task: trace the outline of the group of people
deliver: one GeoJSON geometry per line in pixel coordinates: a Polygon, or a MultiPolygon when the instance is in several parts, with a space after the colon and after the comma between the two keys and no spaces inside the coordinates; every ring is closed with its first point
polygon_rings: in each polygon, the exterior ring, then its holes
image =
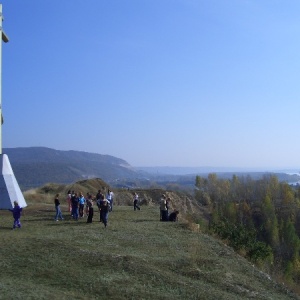
{"type": "MultiPolygon", "coordinates": [[[[104,226],[107,227],[108,221],[108,213],[112,211],[113,207],[114,194],[109,188],[105,194],[100,189],[95,196],[87,192],[86,198],[81,192],[79,193],[69,190],[67,194],[68,210],[74,220],[79,220],[77,219],[82,218],[86,215],[87,219],[87,223],[92,223],[93,218],[94,214],[94,204],[96,204],[98,208],[100,215],[100,222],[103,222],[104,226]]],[[[54,201],[56,211],[55,220],[58,221],[59,219],[64,220],[60,207],[59,194],[56,194],[54,201]]]]}
{"type": "MultiPolygon", "coordinates": [[[[92,223],[93,218],[94,214],[94,204],[96,204],[100,214],[100,222],[103,222],[104,226],[107,227],[108,221],[108,215],[113,209],[114,194],[109,188],[105,194],[100,189],[95,196],[89,193],[87,193],[86,197],[81,193],[74,192],[69,190],[67,194],[68,208],[69,212],[74,220],[78,220],[78,218],[83,218],[85,214],[87,217],[87,223],[92,223]]],[[[169,214],[170,205],[171,199],[164,194],[163,194],[160,201],[160,221],[170,221],[174,222],[178,220],[179,211],[175,210],[169,214]]],[[[22,209],[19,205],[17,201],[14,201],[14,209],[9,209],[13,214],[14,221],[13,225],[13,229],[17,228],[21,228],[21,224],[20,220],[22,209]]],[[[64,218],[60,206],[59,194],[56,194],[54,201],[55,208],[56,210],[55,221],[58,221],[59,219],[64,220],[64,218]]],[[[133,204],[134,210],[140,210],[139,201],[139,197],[137,193],[133,193],[133,204]]]]}
{"type": "Polygon", "coordinates": [[[169,221],[176,222],[178,219],[179,210],[174,210],[173,212],[169,214],[169,213],[171,198],[166,196],[165,194],[162,194],[160,202],[160,220],[163,221],[169,221]]]}

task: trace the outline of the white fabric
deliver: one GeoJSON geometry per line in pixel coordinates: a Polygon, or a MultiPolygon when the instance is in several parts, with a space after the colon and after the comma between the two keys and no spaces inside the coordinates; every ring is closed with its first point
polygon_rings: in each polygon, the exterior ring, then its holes
{"type": "Polygon", "coordinates": [[[15,177],[12,169],[7,155],[6,154],[2,154],[1,156],[0,154],[0,169],[2,170],[2,174],[0,176],[0,209],[10,209],[14,207],[13,201],[18,201],[20,207],[25,207],[27,206],[26,202],[22,193],[15,177]]]}

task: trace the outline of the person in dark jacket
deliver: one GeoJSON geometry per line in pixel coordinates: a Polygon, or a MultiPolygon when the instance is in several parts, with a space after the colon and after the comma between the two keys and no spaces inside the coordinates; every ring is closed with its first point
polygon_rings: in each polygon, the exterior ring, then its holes
{"type": "Polygon", "coordinates": [[[14,221],[13,225],[13,229],[17,228],[15,227],[21,228],[20,218],[21,216],[22,209],[19,205],[17,201],[14,201],[14,207],[13,209],[9,209],[13,214],[14,221]]]}
{"type": "Polygon", "coordinates": [[[87,215],[88,213],[87,223],[92,223],[93,215],[93,200],[92,195],[89,195],[87,200],[86,203],[86,207],[88,208],[88,212],[87,215]]]}
{"type": "Polygon", "coordinates": [[[108,219],[108,215],[110,207],[109,202],[107,199],[102,199],[100,202],[100,217],[102,221],[103,222],[105,227],[107,227],[108,219]]]}
{"type": "Polygon", "coordinates": [[[59,217],[62,221],[64,219],[62,215],[62,213],[60,207],[59,194],[56,194],[54,201],[56,211],[55,220],[55,221],[59,221],[58,220],[59,217]]]}
{"type": "Polygon", "coordinates": [[[71,199],[72,207],[72,213],[73,219],[78,220],[78,212],[79,198],[77,193],[73,194],[75,195],[72,195],[71,199]]]}
{"type": "Polygon", "coordinates": [[[138,209],[139,211],[140,209],[140,207],[138,205],[139,197],[137,193],[133,193],[134,199],[133,197],[134,205],[134,211],[138,209]]]}
{"type": "Polygon", "coordinates": [[[104,194],[100,193],[98,193],[96,197],[96,202],[99,212],[100,218],[100,222],[104,221],[102,219],[101,208],[101,204],[105,197],[104,198],[104,194]]]}
{"type": "Polygon", "coordinates": [[[163,194],[160,201],[160,220],[163,221],[168,221],[168,209],[167,205],[166,196],[163,194]]]}
{"type": "Polygon", "coordinates": [[[179,212],[180,211],[176,210],[169,215],[169,219],[168,220],[172,222],[174,222],[178,221],[178,216],[179,212]]]}

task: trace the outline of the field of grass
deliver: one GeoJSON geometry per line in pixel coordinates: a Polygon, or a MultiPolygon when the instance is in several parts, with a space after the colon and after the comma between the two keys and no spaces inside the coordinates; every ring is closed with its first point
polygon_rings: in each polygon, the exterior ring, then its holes
{"type": "Polygon", "coordinates": [[[106,229],[99,221],[99,215],[96,211],[92,224],[87,224],[85,218],[78,221],[72,220],[66,211],[66,207],[62,206],[65,217],[64,221],[54,222],[54,206],[49,204],[32,204],[25,209],[21,220],[23,227],[12,231],[12,217],[9,211],[0,211],[0,234],[1,238],[0,255],[0,299],[152,299],[273,299],[298,299],[285,289],[277,284],[265,274],[259,271],[243,258],[235,254],[233,250],[206,234],[191,231],[182,223],[164,223],[159,221],[159,207],[142,206],[141,211],[135,211],[129,206],[115,206],[114,210],[109,216],[109,223],[106,229]]]}

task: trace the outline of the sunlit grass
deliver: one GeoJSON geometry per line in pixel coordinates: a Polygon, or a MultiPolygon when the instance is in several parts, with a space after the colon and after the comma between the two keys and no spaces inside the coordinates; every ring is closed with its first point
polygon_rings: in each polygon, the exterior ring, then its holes
{"type": "Polygon", "coordinates": [[[109,223],[106,229],[99,221],[99,215],[96,211],[92,224],[87,224],[85,218],[73,221],[63,206],[65,221],[54,222],[54,205],[38,203],[26,208],[21,219],[22,229],[11,230],[12,224],[11,212],[0,211],[0,234],[1,238],[0,257],[0,299],[250,299],[294,299],[281,288],[255,269],[244,259],[218,241],[207,235],[189,230],[184,224],[159,222],[159,207],[142,207],[142,211],[135,211],[129,206],[116,206],[109,216],[109,223]]]}

